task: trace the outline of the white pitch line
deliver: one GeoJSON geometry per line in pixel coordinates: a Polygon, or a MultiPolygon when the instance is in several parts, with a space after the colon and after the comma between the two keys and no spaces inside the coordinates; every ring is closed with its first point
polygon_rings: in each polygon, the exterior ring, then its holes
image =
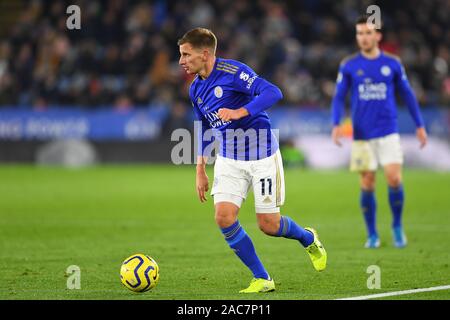
{"type": "Polygon", "coordinates": [[[450,285],[446,285],[442,286],[438,286],[434,287],[417,289],[400,291],[391,292],[361,296],[338,299],[335,300],[365,300],[379,298],[385,297],[402,295],[418,293],[422,292],[426,292],[442,290],[446,290],[450,289],[450,285]]]}

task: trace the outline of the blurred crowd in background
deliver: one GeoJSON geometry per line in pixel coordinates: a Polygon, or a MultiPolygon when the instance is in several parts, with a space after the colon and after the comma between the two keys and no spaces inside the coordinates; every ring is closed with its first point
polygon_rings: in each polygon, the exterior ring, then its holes
{"type": "Polygon", "coordinates": [[[331,0],[277,1],[269,0],[247,1],[213,0],[169,1],[136,1],[114,0],[56,1],[33,0],[29,1],[12,1],[9,8],[3,7],[0,14],[2,34],[0,40],[0,106],[43,109],[53,106],[79,106],[85,108],[99,108],[107,106],[119,109],[126,109],[162,105],[181,115],[189,109],[188,87],[191,80],[178,65],[179,55],[177,41],[188,29],[200,26],[210,28],[218,37],[218,56],[243,61],[258,73],[280,87],[284,94],[283,104],[302,108],[328,108],[333,94],[337,70],[341,59],[356,50],[354,24],[356,18],[371,4],[379,4],[384,25],[382,48],[401,57],[421,105],[450,107],[450,31],[449,24],[450,2],[446,0],[374,1],[347,0],[337,1],[331,0]],[[81,8],[81,30],[68,30],[66,26],[66,7],[75,3],[81,8]],[[16,17],[6,24],[6,15],[16,17]]]}

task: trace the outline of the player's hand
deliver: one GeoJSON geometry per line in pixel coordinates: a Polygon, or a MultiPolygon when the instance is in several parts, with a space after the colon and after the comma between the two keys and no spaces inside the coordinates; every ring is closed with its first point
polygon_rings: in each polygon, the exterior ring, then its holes
{"type": "Polygon", "coordinates": [[[249,114],[246,108],[242,107],[238,109],[236,109],[222,108],[218,110],[218,115],[221,120],[225,122],[232,120],[237,120],[246,116],[249,115],[249,114]]]}
{"type": "Polygon", "coordinates": [[[342,146],[342,144],[340,140],[342,137],[342,132],[340,127],[338,126],[334,126],[332,130],[332,139],[335,144],[340,147],[342,146]]]}
{"type": "Polygon", "coordinates": [[[418,139],[420,143],[420,147],[421,149],[424,148],[427,143],[427,135],[426,131],[424,127],[419,127],[421,128],[417,128],[416,133],[417,139],[418,139]]]}
{"type": "Polygon", "coordinates": [[[206,191],[207,193],[209,189],[209,182],[208,177],[204,168],[197,168],[196,181],[196,187],[197,193],[199,197],[200,202],[204,202],[207,201],[206,195],[206,191]]]}

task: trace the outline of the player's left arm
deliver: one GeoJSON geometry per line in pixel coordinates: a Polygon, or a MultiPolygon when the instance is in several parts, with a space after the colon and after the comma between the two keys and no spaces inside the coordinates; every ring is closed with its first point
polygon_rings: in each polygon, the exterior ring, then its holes
{"type": "Polygon", "coordinates": [[[404,68],[401,62],[399,60],[397,63],[397,67],[395,71],[395,84],[408,108],[410,113],[413,118],[416,125],[416,135],[420,143],[420,147],[422,148],[426,145],[427,141],[427,135],[423,118],[422,117],[417,99],[411,87],[409,82],[404,68]]]}
{"type": "Polygon", "coordinates": [[[260,77],[251,69],[247,67],[241,67],[235,75],[233,86],[236,91],[249,95],[255,98],[246,105],[237,109],[225,108],[220,109],[218,112],[219,117],[224,121],[237,120],[246,116],[257,114],[267,109],[283,98],[281,90],[275,85],[260,77]]]}

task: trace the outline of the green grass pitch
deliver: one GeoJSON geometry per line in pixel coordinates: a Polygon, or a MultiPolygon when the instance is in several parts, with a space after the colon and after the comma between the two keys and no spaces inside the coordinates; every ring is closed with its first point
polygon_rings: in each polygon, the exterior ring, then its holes
{"type": "MultiPolygon", "coordinates": [[[[228,247],[214,221],[213,204],[211,196],[206,204],[200,204],[195,192],[195,168],[191,166],[107,166],[75,170],[21,166],[0,166],[0,299],[333,299],[450,284],[450,174],[405,170],[404,177],[406,200],[404,221],[409,244],[405,249],[393,248],[390,226],[391,216],[387,201],[387,190],[384,177],[379,173],[377,182],[378,226],[383,246],[377,250],[364,249],[365,229],[358,205],[359,194],[358,177],[346,171],[327,172],[286,169],[286,201],[281,214],[289,215],[302,226],[312,226],[316,228],[328,253],[328,267],[323,273],[315,272],[305,252],[297,241],[265,236],[257,228],[253,206],[253,193],[244,204],[239,219],[254,243],[259,256],[276,282],[277,291],[261,295],[241,295],[236,292],[248,285],[252,276],[228,247]],[[134,253],[144,253],[153,257],[161,267],[160,281],[156,289],[140,294],[129,291],[119,282],[119,271],[122,260],[134,253]],[[66,270],[72,264],[81,268],[81,290],[68,290],[66,270]],[[371,265],[378,265],[381,269],[381,289],[368,290],[366,269],[371,265]]],[[[390,299],[450,299],[450,290],[394,297],[390,299]]],[[[211,183],[213,175],[210,166],[208,172],[211,183]]]]}

